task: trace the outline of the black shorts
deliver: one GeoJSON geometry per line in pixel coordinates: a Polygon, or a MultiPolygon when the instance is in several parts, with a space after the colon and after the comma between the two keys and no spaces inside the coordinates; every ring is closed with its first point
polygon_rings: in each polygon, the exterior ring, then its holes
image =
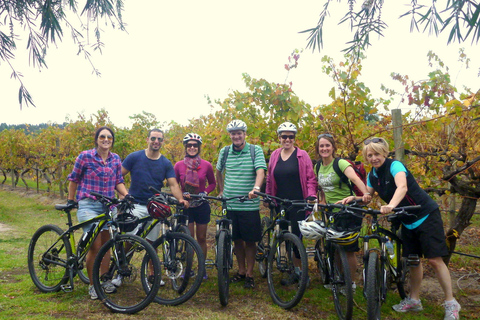
{"type": "Polygon", "coordinates": [[[200,206],[187,209],[189,223],[206,224],[208,224],[210,221],[211,208],[208,202],[203,202],[200,206]]]}
{"type": "Polygon", "coordinates": [[[403,252],[402,256],[407,257],[411,254],[416,254],[420,257],[430,258],[443,257],[449,254],[446,244],[446,239],[444,231],[442,218],[439,210],[437,209],[436,211],[432,212],[422,224],[416,228],[411,230],[402,225],[401,232],[401,238],[403,242],[403,252]]]}
{"type": "Polygon", "coordinates": [[[253,211],[241,211],[227,210],[227,218],[232,220],[232,239],[233,241],[241,239],[246,242],[257,242],[261,240],[261,236],[262,232],[261,225],[259,210],[253,211]]]}

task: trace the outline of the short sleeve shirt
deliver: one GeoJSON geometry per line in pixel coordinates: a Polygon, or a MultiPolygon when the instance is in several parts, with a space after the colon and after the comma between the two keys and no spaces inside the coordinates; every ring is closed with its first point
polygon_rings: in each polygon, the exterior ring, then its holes
{"type": "MultiPolygon", "coordinates": [[[[252,158],[250,152],[250,144],[246,143],[244,147],[241,151],[234,151],[232,146],[229,149],[229,153],[225,164],[225,168],[221,167],[221,159],[223,159],[224,148],[220,151],[216,168],[220,172],[225,169],[224,190],[223,194],[225,197],[242,196],[248,195],[248,193],[254,188],[256,177],[256,170],[261,169],[266,169],[266,164],[264,155],[262,150],[259,146],[255,146],[255,163],[252,162],[252,158]]],[[[259,197],[252,200],[241,203],[239,201],[233,200],[228,203],[228,210],[243,211],[254,211],[259,210],[259,197]]]]}
{"type": "MultiPolygon", "coordinates": [[[[327,203],[335,203],[345,198],[346,197],[350,196],[350,188],[344,183],[340,184],[340,178],[334,170],[333,165],[333,161],[331,161],[329,165],[325,166],[322,164],[319,169],[318,174],[318,183],[324,191],[327,203]]],[[[352,165],[349,162],[341,158],[338,163],[340,169],[343,173],[347,167],[352,165]]]]}

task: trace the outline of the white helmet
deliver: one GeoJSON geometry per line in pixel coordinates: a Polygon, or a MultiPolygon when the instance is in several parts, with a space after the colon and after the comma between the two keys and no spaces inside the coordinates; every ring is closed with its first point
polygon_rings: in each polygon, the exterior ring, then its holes
{"type": "Polygon", "coordinates": [[[299,228],[302,234],[305,238],[310,239],[317,240],[323,237],[325,237],[327,230],[325,227],[324,222],[320,220],[313,221],[309,221],[301,220],[302,221],[298,221],[299,228]]]}
{"type": "Polygon", "coordinates": [[[279,134],[285,131],[289,131],[292,132],[297,133],[297,127],[292,123],[288,122],[284,122],[279,126],[277,130],[277,134],[279,134]]]}
{"type": "Polygon", "coordinates": [[[326,236],[326,239],[330,241],[338,243],[342,245],[348,245],[354,243],[359,237],[359,232],[357,231],[336,231],[335,229],[329,228],[328,228],[326,236]]]}
{"type": "Polygon", "coordinates": [[[183,139],[183,144],[186,145],[188,141],[197,141],[200,145],[202,144],[202,140],[201,136],[195,133],[188,133],[183,139]]]}
{"type": "Polygon", "coordinates": [[[238,120],[232,120],[227,126],[227,131],[229,132],[239,130],[241,130],[245,132],[247,131],[247,126],[244,121],[238,120]]]}

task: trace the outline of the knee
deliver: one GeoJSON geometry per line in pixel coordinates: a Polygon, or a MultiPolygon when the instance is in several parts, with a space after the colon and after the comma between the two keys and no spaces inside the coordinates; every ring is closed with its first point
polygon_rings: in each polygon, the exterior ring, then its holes
{"type": "Polygon", "coordinates": [[[446,266],[442,258],[440,257],[437,257],[433,258],[429,258],[428,261],[431,266],[436,270],[439,270],[446,267],[446,266]]]}

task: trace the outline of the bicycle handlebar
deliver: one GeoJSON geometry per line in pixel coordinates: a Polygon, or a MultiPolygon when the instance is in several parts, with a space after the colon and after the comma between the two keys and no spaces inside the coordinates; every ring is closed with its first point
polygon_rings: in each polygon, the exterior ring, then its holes
{"type": "Polygon", "coordinates": [[[190,197],[195,199],[204,200],[214,200],[223,202],[227,202],[227,201],[236,199],[242,202],[249,200],[251,200],[247,198],[249,197],[245,195],[243,196],[236,196],[225,198],[227,197],[215,197],[206,195],[194,194],[190,194],[190,197]]]}

